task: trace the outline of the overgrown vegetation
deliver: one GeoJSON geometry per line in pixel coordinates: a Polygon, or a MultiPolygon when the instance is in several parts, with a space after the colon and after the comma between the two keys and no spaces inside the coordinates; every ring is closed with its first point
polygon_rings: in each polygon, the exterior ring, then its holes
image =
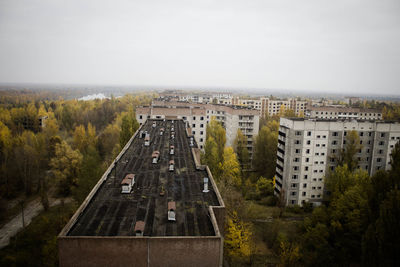
{"type": "MultiPolygon", "coordinates": [[[[17,197],[25,203],[29,200],[39,197],[46,212],[38,218],[21,232],[12,243],[1,252],[1,265],[32,266],[53,266],[57,264],[57,251],[56,236],[72,214],[74,210],[86,197],[106,168],[119,152],[139,126],[136,120],[134,111],[136,106],[150,103],[154,95],[146,94],[127,95],[123,97],[100,100],[83,101],[39,98],[35,92],[18,95],[5,91],[0,98],[0,197],[1,210],[5,210],[7,202],[17,197]],[[58,198],[72,197],[75,203],[61,208],[50,208],[49,198],[51,194],[58,198]],[[39,118],[44,118],[41,124],[39,118]]],[[[2,212],[2,220],[9,218],[2,212]]]]}

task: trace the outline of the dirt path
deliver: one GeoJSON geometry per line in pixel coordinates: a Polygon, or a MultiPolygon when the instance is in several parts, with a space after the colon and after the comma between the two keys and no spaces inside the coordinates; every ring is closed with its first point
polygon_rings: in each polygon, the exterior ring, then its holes
{"type": "MultiPolygon", "coordinates": [[[[17,215],[8,222],[4,224],[0,231],[0,249],[8,245],[11,237],[18,233],[22,228],[22,214],[18,213],[17,215]]],[[[43,209],[43,207],[40,201],[40,197],[38,197],[26,204],[24,210],[24,218],[25,226],[29,225],[33,218],[39,214],[43,209]]],[[[49,198],[49,203],[51,207],[58,205],[61,203],[60,199],[49,198]]],[[[71,202],[73,200],[70,198],[65,199],[65,203],[71,202]]]]}

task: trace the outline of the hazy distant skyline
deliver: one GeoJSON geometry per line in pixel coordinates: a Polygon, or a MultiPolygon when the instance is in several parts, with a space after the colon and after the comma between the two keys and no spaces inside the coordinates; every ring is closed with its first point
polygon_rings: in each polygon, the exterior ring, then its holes
{"type": "Polygon", "coordinates": [[[0,83],[40,83],[133,85],[173,87],[274,88],[286,88],[292,91],[308,90],[320,93],[328,92],[361,94],[365,93],[400,94],[400,0],[349,0],[327,1],[318,0],[292,1],[245,0],[215,1],[136,1],[16,0],[0,0],[0,83]]]}

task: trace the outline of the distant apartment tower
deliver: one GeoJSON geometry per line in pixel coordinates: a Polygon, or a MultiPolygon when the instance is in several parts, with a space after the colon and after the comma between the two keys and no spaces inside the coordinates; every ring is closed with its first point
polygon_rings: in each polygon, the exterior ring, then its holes
{"type": "Polygon", "coordinates": [[[341,150],[345,145],[348,132],[354,130],[358,132],[362,148],[356,155],[359,161],[358,168],[365,170],[371,175],[380,170],[386,170],[390,168],[390,153],[400,138],[400,124],[396,123],[373,121],[347,121],[294,118],[294,119],[281,118],[278,139],[275,195],[283,194],[286,205],[300,205],[305,202],[309,202],[318,205],[322,202],[324,191],[325,176],[337,166],[337,158],[341,150]]]}
{"type": "Polygon", "coordinates": [[[232,105],[236,105],[249,107],[260,111],[260,116],[274,116],[280,113],[282,106],[286,110],[293,110],[296,115],[304,115],[307,107],[308,102],[303,100],[292,99],[284,100],[277,100],[263,97],[259,99],[241,99],[238,97],[234,97],[236,98],[232,98],[232,105]]]}
{"type": "Polygon", "coordinates": [[[136,110],[136,119],[141,124],[145,123],[147,119],[183,119],[191,128],[193,134],[200,149],[203,149],[206,141],[206,127],[213,117],[222,124],[226,131],[226,145],[233,146],[237,133],[239,128],[243,134],[247,136],[248,144],[248,150],[252,155],[254,141],[259,129],[259,113],[257,110],[243,107],[209,104],[204,104],[172,101],[154,100],[151,106],[147,107],[138,107],[136,110]]]}
{"type": "Polygon", "coordinates": [[[320,107],[311,107],[307,110],[306,115],[307,118],[331,119],[346,119],[367,120],[382,120],[382,111],[375,109],[354,108],[323,106],[320,107]]]}

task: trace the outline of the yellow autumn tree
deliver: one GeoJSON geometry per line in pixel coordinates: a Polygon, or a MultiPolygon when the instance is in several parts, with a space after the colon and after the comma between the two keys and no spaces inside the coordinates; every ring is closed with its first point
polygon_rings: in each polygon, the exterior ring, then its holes
{"type": "Polygon", "coordinates": [[[221,171],[220,180],[224,182],[225,184],[234,186],[238,189],[240,187],[242,183],[240,171],[240,165],[237,159],[237,157],[232,147],[225,147],[224,150],[223,157],[223,161],[224,162],[220,163],[220,167],[221,171]]]}
{"type": "Polygon", "coordinates": [[[225,235],[225,247],[230,257],[235,259],[239,259],[246,260],[250,257],[251,253],[251,240],[252,234],[251,229],[251,225],[240,220],[236,211],[234,211],[232,215],[228,219],[228,226],[227,231],[225,235]]]}

